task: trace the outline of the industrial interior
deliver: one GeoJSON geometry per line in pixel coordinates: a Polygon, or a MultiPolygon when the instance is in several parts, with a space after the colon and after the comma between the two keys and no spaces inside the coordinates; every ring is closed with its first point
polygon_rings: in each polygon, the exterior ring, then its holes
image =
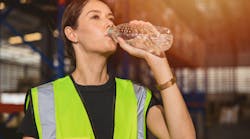
{"type": "MultiPolygon", "coordinates": [[[[153,0],[105,0],[110,6],[114,12],[116,24],[126,23],[132,20],[141,20],[153,23],[153,25],[167,27],[172,31],[174,38],[173,46],[166,53],[177,79],[177,83],[182,93],[195,126],[197,139],[245,139],[250,138],[250,28],[250,8],[250,1],[246,0],[153,0]]],[[[69,0],[1,0],[0,3],[0,139],[18,139],[22,137],[16,131],[24,115],[24,101],[27,90],[35,86],[51,81],[69,74],[72,68],[69,59],[65,54],[64,45],[61,36],[61,21],[63,12],[69,0]]],[[[155,96],[160,99],[159,94],[155,86],[155,81],[145,61],[133,57],[119,48],[116,53],[111,57],[111,73],[116,76],[134,81],[149,87],[153,91],[155,96]]],[[[149,139],[155,139],[152,134],[149,139]]]]}

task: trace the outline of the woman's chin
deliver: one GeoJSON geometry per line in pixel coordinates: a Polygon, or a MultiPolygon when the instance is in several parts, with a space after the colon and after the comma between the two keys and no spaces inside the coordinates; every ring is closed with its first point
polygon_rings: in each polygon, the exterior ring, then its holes
{"type": "Polygon", "coordinates": [[[109,43],[107,43],[106,47],[107,45],[107,47],[110,51],[114,51],[115,52],[117,48],[117,43],[116,43],[113,41],[109,41],[109,43]]]}
{"type": "Polygon", "coordinates": [[[101,53],[105,54],[104,55],[108,57],[116,52],[117,48],[117,45],[109,43],[110,44],[104,45],[104,48],[101,53]]]}
{"type": "Polygon", "coordinates": [[[111,54],[115,53],[117,49],[117,45],[113,45],[111,46],[110,44],[109,49],[110,47],[109,52],[111,54]]]}

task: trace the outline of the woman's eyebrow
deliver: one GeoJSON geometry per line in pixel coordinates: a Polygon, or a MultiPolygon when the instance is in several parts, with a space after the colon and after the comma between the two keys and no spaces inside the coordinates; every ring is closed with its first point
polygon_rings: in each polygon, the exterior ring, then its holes
{"type": "MultiPolygon", "coordinates": [[[[87,15],[92,12],[97,13],[101,13],[101,11],[99,10],[91,10],[89,11],[88,11],[86,15],[87,15]]],[[[114,16],[113,13],[109,12],[111,13],[106,14],[109,16],[114,16]]]]}
{"type": "Polygon", "coordinates": [[[97,10],[91,10],[89,11],[88,11],[86,15],[87,15],[92,12],[99,13],[101,13],[101,11],[97,10]]]}

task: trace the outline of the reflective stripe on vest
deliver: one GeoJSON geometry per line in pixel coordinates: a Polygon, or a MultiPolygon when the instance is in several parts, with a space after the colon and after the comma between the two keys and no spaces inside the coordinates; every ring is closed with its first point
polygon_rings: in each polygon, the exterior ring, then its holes
{"type": "MultiPolygon", "coordinates": [[[[67,76],[53,82],[45,84],[31,90],[31,94],[34,112],[35,120],[37,126],[38,134],[40,139],[86,139],[93,139],[95,138],[89,118],[85,108],[80,97],[76,90],[72,81],[69,76],[67,76]]],[[[115,103],[114,132],[113,139],[121,139],[119,138],[127,139],[146,139],[146,113],[151,97],[151,92],[147,89],[141,86],[134,84],[130,81],[116,78],[116,98],[115,103]]]]}

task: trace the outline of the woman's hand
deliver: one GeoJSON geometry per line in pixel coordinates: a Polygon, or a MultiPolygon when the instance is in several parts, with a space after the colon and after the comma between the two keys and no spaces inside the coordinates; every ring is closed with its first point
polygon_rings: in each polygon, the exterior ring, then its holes
{"type": "Polygon", "coordinates": [[[119,45],[120,43],[120,47],[131,55],[136,57],[144,59],[147,63],[152,71],[157,82],[160,84],[164,83],[167,80],[171,79],[173,76],[167,60],[165,53],[161,53],[163,54],[161,56],[157,56],[148,51],[144,50],[145,49],[140,47],[143,47],[139,45],[133,46],[125,42],[126,41],[119,37],[117,38],[119,45]],[[162,73],[167,74],[167,78],[166,76],[164,77],[162,73]]]}
{"type": "Polygon", "coordinates": [[[137,35],[136,37],[129,40],[126,41],[130,44],[130,45],[140,49],[144,50],[157,56],[163,56],[164,51],[162,51],[160,47],[157,43],[159,40],[161,34],[151,23],[142,21],[138,21],[134,20],[129,23],[132,27],[132,28],[136,28],[136,31],[134,31],[144,35],[137,35]],[[156,40],[157,38],[157,42],[156,40]]]}
{"type": "MultiPolygon", "coordinates": [[[[161,50],[161,48],[155,44],[154,43],[150,38],[143,38],[143,36],[137,36],[137,37],[130,40],[127,40],[127,42],[121,38],[119,37],[117,38],[119,45],[120,43],[121,48],[127,52],[131,55],[137,57],[145,59],[147,62],[151,63],[156,60],[156,61],[161,60],[166,57],[165,54],[165,52],[161,50]]],[[[160,34],[159,32],[151,23],[142,21],[138,21],[134,20],[135,21],[132,21],[128,24],[134,24],[132,25],[142,29],[145,34],[152,35],[156,36],[160,34]]],[[[171,45],[167,48],[169,49],[171,46],[171,45]]]]}
{"type": "Polygon", "coordinates": [[[131,55],[136,57],[144,59],[148,64],[157,62],[155,61],[163,60],[167,57],[166,56],[164,52],[157,50],[152,49],[154,48],[148,48],[143,45],[143,44],[138,41],[136,44],[137,45],[131,45],[128,43],[123,39],[119,37],[117,38],[119,45],[120,43],[120,47],[131,55]]]}
{"type": "MultiPolygon", "coordinates": [[[[152,71],[157,82],[160,84],[173,77],[171,70],[167,61],[166,55],[165,55],[164,51],[161,51],[159,47],[154,45],[145,45],[145,43],[139,39],[137,40],[136,38],[132,44],[133,45],[130,45],[131,43],[130,39],[128,44],[124,39],[123,39],[119,37],[117,38],[119,45],[120,43],[120,47],[131,55],[136,57],[144,59],[147,63],[152,71]],[[167,72],[167,78],[162,76],[162,73],[166,74],[167,72]]],[[[147,26],[147,32],[152,34],[152,33],[156,34],[159,33],[154,27],[153,25],[147,22],[139,21],[131,21],[130,24],[136,24],[136,26],[143,26],[143,27],[147,26]]]]}

